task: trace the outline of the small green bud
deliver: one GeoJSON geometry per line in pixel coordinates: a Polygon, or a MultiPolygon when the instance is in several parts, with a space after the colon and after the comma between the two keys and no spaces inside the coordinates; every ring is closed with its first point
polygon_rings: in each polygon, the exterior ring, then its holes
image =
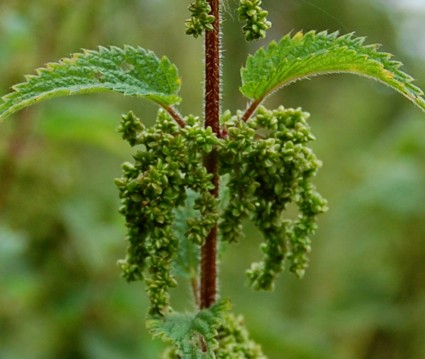
{"type": "Polygon", "coordinates": [[[189,6],[189,10],[191,13],[191,19],[186,20],[185,24],[186,28],[186,34],[195,36],[195,38],[202,35],[206,31],[213,31],[213,24],[215,20],[214,16],[210,14],[211,12],[211,8],[207,1],[208,0],[194,0],[196,1],[189,6]]]}
{"type": "Polygon", "coordinates": [[[141,132],[144,131],[145,127],[140,120],[140,119],[135,116],[133,112],[130,111],[127,115],[122,115],[121,123],[117,130],[121,134],[123,139],[129,142],[130,146],[134,146],[140,143],[138,138],[141,132]]]}
{"type": "Polygon", "coordinates": [[[250,41],[263,38],[266,36],[266,31],[271,27],[271,23],[267,19],[268,12],[261,8],[262,0],[240,0],[240,4],[237,10],[238,16],[241,21],[245,21],[246,24],[243,27],[243,32],[247,41],[250,41]]]}

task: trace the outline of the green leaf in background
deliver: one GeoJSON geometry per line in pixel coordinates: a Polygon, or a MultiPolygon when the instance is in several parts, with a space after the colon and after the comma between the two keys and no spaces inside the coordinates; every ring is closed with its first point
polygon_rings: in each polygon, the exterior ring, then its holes
{"type": "Polygon", "coordinates": [[[299,32],[293,36],[287,35],[278,42],[271,42],[267,48],[262,48],[248,58],[246,66],[241,70],[242,80],[242,85],[240,89],[243,95],[257,102],[261,102],[264,98],[274,91],[293,82],[319,75],[337,73],[350,73],[372,78],[387,85],[401,93],[419,107],[425,111],[425,101],[423,97],[423,93],[419,88],[412,84],[413,78],[398,69],[403,65],[397,61],[391,60],[392,55],[377,51],[378,45],[364,45],[365,37],[354,37],[352,33],[338,37],[338,32],[329,34],[325,32],[316,33],[312,31],[305,34],[299,32]]]}
{"type": "Polygon", "coordinates": [[[184,205],[174,209],[175,215],[174,231],[179,241],[177,258],[174,263],[174,269],[175,273],[189,279],[197,278],[199,265],[199,246],[192,241],[187,239],[186,232],[188,228],[187,220],[191,218],[195,218],[199,217],[199,211],[194,209],[195,201],[199,196],[199,194],[193,191],[189,190],[187,192],[187,198],[184,205]]]}
{"type": "Polygon", "coordinates": [[[213,351],[217,345],[215,338],[217,334],[217,329],[221,323],[224,315],[229,311],[229,301],[220,301],[208,309],[204,309],[196,313],[172,313],[161,318],[148,319],[147,326],[153,336],[162,339],[163,341],[172,343],[177,349],[182,358],[189,359],[211,359],[215,358],[213,351]]]}
{"type": "Polygon", "coordinates": [[[113,47],[108,48],[100,47],[98,51],[88,50],[74,54],[69,58],[65,58],[56,63],[48,63],[45,68],[38,69],[36,75],[26,76],[26,82],[14,86],[12,92],[3,97],[0,106],[0,119],[5,118],[24,108],[50,98],[62,96],[111,91],[152,100],[162,106],[169,106],[180,102],[180,98],[177,94],[180,88],[180,80],[177,69],[166,57],[160,59],[152,52],[139,47],[127,46],[123,48],[113,47]]]}

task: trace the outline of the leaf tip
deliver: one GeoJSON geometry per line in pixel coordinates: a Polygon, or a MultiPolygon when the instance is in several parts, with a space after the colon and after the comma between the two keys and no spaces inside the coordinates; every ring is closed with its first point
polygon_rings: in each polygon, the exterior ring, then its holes
{"type": "Polygon", "coordinates": [[[293,36],[293,40],[296,41],[300,41],[304,38],[304,34],[303,31],[299,31],[293,36]]]}

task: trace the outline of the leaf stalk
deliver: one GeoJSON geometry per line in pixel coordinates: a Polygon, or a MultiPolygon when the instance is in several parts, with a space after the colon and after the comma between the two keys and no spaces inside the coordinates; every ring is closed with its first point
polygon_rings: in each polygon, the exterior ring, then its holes
{"type": "Polygon", "coordinates": [[[181,128],[184,128],[186,124],[186,123],[182,116],[181,115],[174,107],[170,106],[163,106],[163,107],[168,113],[177,123],[181,128]]]}
{"type": "Polygon", "coordinates": [[[242,116],[242,120],[245,122],[249,120],[263,100],[263,98],[256,100],[251,102],[242,116]]]}

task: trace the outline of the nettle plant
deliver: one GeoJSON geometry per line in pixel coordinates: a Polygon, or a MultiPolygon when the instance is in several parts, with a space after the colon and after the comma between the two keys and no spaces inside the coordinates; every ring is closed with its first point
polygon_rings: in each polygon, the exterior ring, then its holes
{"type": "MultiPolygon", "coordinates": [[[[307,268],[312,236],[316,228],[316,216],[326,211],[326,202],[317,192],[312,181],[321,165],[308,144],[315,139],[307,123],[309,115],[300,109],[283,108],[267,109],[261,103],[277,90],[296,81],[319,75],[335,73],[351,73],[371,78],[392,87],[425,111],[423,92],[411,83],[414,79],[400,70],[401,63],[393,60],[389,53],[378,52],[378,45],[365,45],[365,39],[349,34],[341,36],[336,33],[314,32],[290,34],[249,56],[242,70],[240,91],[247,100],[247,108],[233,113],[221,109],[221,29],[221,0],[195,0],[189,7],[190,17],[186,22],[186,34],[205,38],[205,57],[204,112],[202,116],[183,115],[178,112],[180,80],[176,67],[165,57],[159,58],[152,52],[139,47],[99,47],[98,51],[86,50],[37,70],[36,74],[25,77],[27,81],[13,87],[14,91],[2,98],[0,117],[5,118],[22,109],[53,97],[111,91],[152,101],[159,106],[156,123],[149,129],[131,112],[123,116],[118,131],[135,150],[132,162],[123,163],[123,176],[115,181],[121,200],[120,212],[126,219],[128,247],[126,258],[118,262],[126,281],[144,281],[150,302],[147,326],[153,336],[158,337],[171,344],[163,358],[265,358],[259,346],[251,340],[241,317],[232,314],[228,300],[219,299],[219,284],[217,278],[218,255],[223,243],[237,243],[243,235],[243,224],[248,220],[255,224],[262,234],[261,261],[252,264],[247,273],[251,286],[257,290],[271,290],[284,265],[301,278],[307,268]],[[195,312],[178,312],[170,307],[170,289],[178,285],[177,278],[192,287],[195,312]],[[297,218],[287,215],[288,205],[299,208],[297,218]]],[[[239,0],[237,11],[240,20],[244,21],[243,33],[247,41],[264,38],[271,25],[260,0],[239,0]]]]}

